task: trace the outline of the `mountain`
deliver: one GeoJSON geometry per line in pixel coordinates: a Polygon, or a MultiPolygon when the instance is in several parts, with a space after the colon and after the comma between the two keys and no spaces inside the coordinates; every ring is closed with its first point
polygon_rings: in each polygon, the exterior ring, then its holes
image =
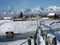
{"type": "Polygon", "coordinates": [[[20,10],[25,14],[23,15],[34,15],[41,14],[43,12],[43,8],[37,7],[35,8],[30,9],[28,8],[20,10]]]}
{"type": "Polygon", "coordinates": [[[50,6],[46,8],[44,8],[38,7],[30,9],[29,8],[25,9],[23,9],[23,13],[27,15],[32,15],[30,14],[35,15],[39,15],[37,14],[44,15],[49,13],[53,13],[60,14],[60,7],[56,6],[50,6]]]}
{"type": "Polygon", "coordinates": [[[58,14],[60,14],[60,7],[54,6],[50,6],[46,8],[45,8],[44,12],[48,13],[52,12],[58,14]]]}
{"type": "Polygon", "coordinates": [[[53,13],[60,14],[60,7],[56,6],[50,6],[46,8],[37,7],[35,8],[26,8],[18,10],[6,10],[0,11],[0,17],[11,16],[12,17],[17,16],[18,17],[21,11],[22,11],[24,15],[43,15],[47,14],[51,12],[53,13]]]}
{"type": "Polygon", "coordinates": [[[35,15],[36,14],[37,15],[38,14],[42,14],[44,9],[40,7],[35,7],[37,8],[32,9],[32,13],[35,15]]]}

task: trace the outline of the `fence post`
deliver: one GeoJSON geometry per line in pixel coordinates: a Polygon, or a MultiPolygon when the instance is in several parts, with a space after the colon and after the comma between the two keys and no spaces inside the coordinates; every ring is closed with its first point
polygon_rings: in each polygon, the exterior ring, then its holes
{"type": "Polygon", "coordinates": [[[31,45],[31,39],[29,37],[28,41],[28,45],[31,45]]]}
{"type": "Polygon", "coordinates": [[[34,40],[34,45],[37,45],[36,39],[37,39],[38,27],[36,31],[36,32],[33,38],[34,40]]]}
{"type": "Polygon", "coordinates": [[[50,45],[57,45],[57,41],[55,36],[54,35],[50,36],[52,35],[48,35],[48,41],[50,45]]]}
{"type": "Polygon", "coordinates": [[[52,45],[57,45],[56,37],[54,37],[52,41],[52,45]]]}
{"type": "MultiPolygon", "coordinates": [[[[48,35],[44,32],[43,31],[41,27],[40,28],[42,36],[45,41],[45,45],[48,45],[47,36],[48,35]]],[[[40,24],[41,26],[41,23],[40,24]]]]}
{"type": "Polygon", "coordinates": [[[34,45],[37,45],[36,40],[37,38],[35,34],[34,36],[34,45]]]}
{"type": "Polygon", "coordinates": [[[34,39],[34,45],[37,45],[36,38],[37,40],[37,36],[38,28],[37,28],[36,32],[33,39],[34,39]]]}
{"type": "Polygon", "coordinates": [[[42,33],[42,36],[45,41],[45,45],[48,45],[47,36],[47,34],[46,33],[42,33]]]}

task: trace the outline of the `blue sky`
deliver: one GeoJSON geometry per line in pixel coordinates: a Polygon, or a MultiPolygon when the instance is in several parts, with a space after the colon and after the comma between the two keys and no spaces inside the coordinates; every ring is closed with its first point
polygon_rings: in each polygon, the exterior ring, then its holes
{"type": "Polygon", "coordinates": [[[53,5],[56,6],[60,6],[60,0],[0,0],[0,10],[7,10],[12,8],[17,9],[26,8],[30,8],[41,7],[45,8],[52,5],[53,7],[53,5]]]}

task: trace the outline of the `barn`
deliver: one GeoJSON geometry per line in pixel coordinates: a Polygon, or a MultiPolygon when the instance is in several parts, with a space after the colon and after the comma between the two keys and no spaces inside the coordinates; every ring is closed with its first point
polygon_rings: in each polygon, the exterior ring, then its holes
{"type": "Polygon", "coordinates": [[[59,18],[58,15],[57,15],[54,13],[50,13],[46,16],[51,19],[55,19],[59,18]]]}

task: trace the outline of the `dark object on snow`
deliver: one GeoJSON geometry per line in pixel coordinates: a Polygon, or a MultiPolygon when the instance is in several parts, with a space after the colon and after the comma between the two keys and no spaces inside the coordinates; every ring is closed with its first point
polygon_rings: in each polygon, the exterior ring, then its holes
{"type": "Polygon", "coordinates": [[[8,32],[6,32],[6,37],[9,38],[13,38],[14,36],[14,32],[10,31],[8,32]]]}
{"type": "Polygon", "coordinates": [[[28,45],[31,45],[31,39],[28,39],[28,45]]]}
{"type": "Polygon", "coordinates": [[[54,19],[59,19],[59,16],[55,14],[54,17],[54,19]]]}
{"type": "Polygon", "coordinates": [[[23,13],[21,12],[19,16],[19,18],[22,18],[23,17],[23,13]]]}
{"type": "Polygon", "coordinates": [[[55,36],[52,41],[52,43],[53,45],[57,45],[57,41],[55,36]]]}

